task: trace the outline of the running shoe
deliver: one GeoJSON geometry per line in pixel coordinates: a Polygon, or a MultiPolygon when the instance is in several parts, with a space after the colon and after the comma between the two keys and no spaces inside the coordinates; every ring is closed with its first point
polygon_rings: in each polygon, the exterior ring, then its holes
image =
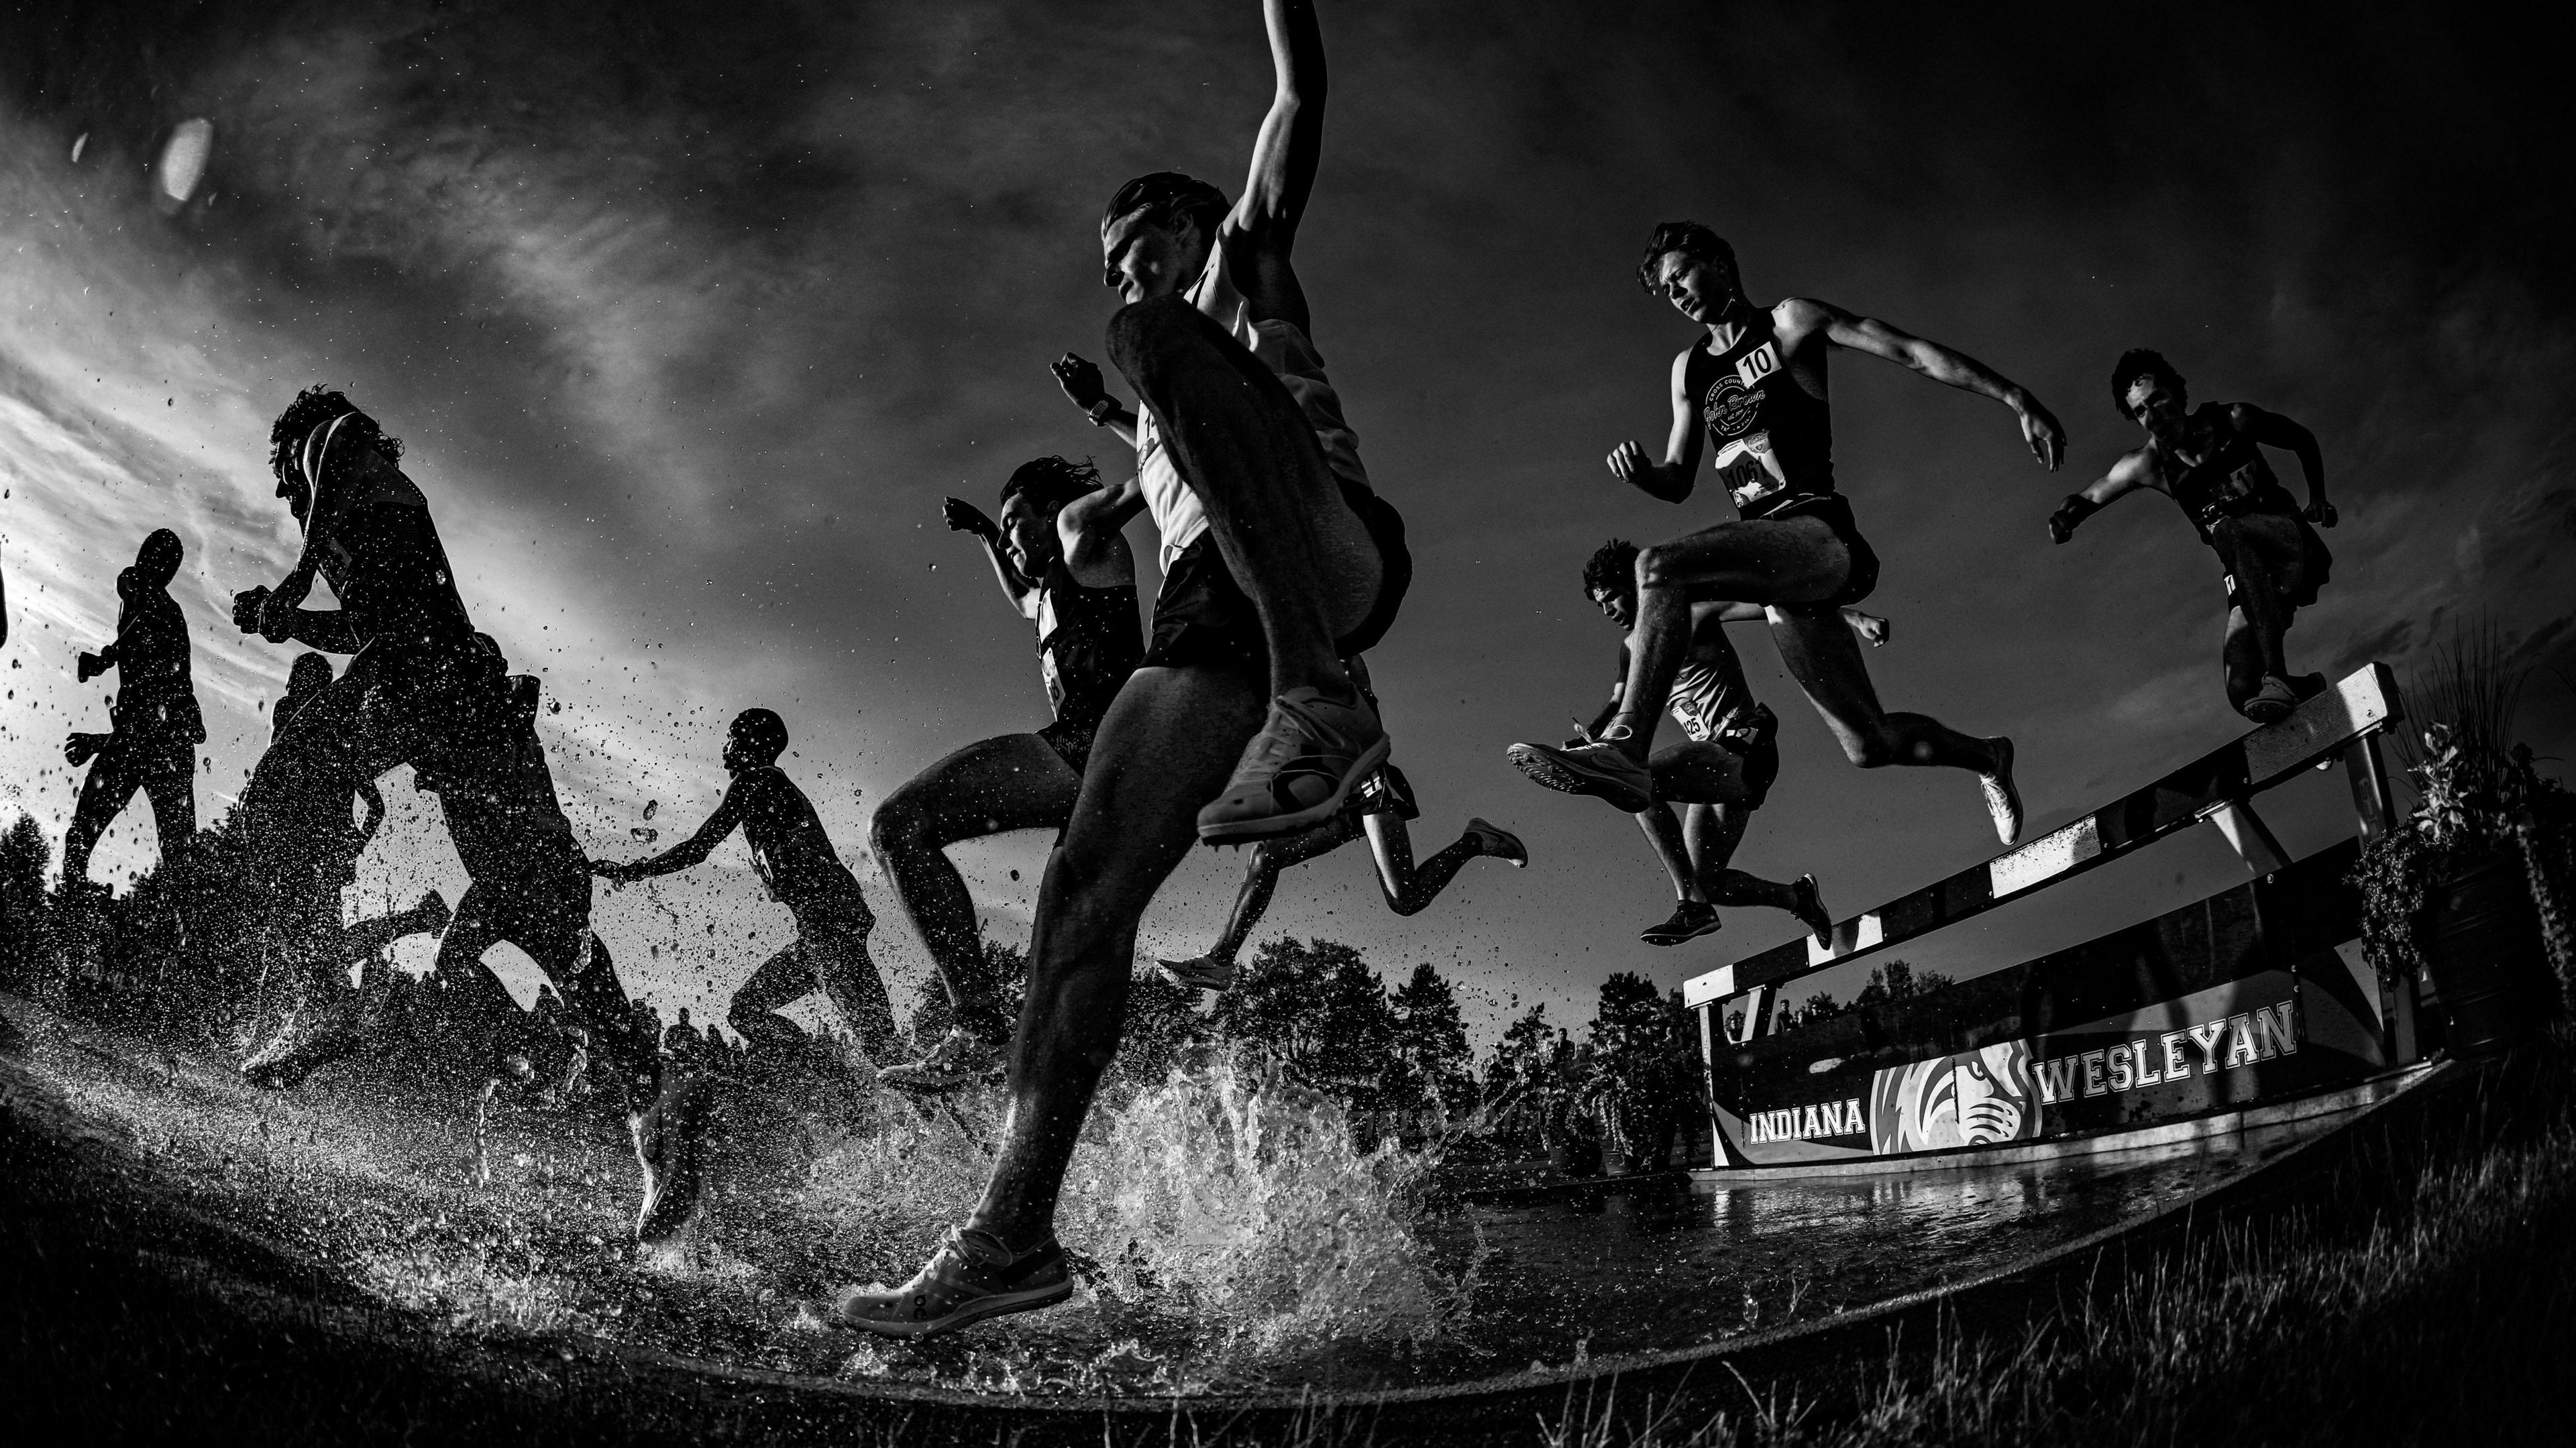
{"type": "Polygon", "coordinates": [[[635,1230],[639,1242],[650,1244],[666,1241],[680,1231],[699,1208],[704,1184],[702,1149],[708,1089],[704,1080],[689,1070],[674,1066],[665,1071],[657,1098],[648,1108],[628,1116],[627,1122],[644,1180],[644,1192],[635,1230]]]}
{"type": "Polygon", "coordinates": [[[1654,804],[1649,770],[1611,743],[1597,742],[1567,748],[1521,743],[1510,745],[1506,753],[1513,764],[1539,785],[1563,792],[1602,798],[1624,813],[1641,813],[1654,804]]]}
{"type": "Polygon", "coordinates": [[[1264,725],[1247,745],[1226,790],[1198,813],[1198,835],[1207,844],[1240,843],[1295,833],[1327,821],[1342,809],[1350,793],[1386,761],[1391,744],[1373,709],[1361,697],[1337,701],[1310,687],[1299,687],[1273,698],[1264,725]]]}
{"type": "Polygon", "coordinates": [[[1210,955],[1186,960],[1157,959],[1156,964],[1158,972],[1174,985],[1184,990],[1202,990],[1219,993],[1229,990],[1236,972],[1235,963],[1230,959],[1210,955]]]}
{"type": "Polygon", "coordinates": [[[361,992],[341,990],[333,984],[330,997],[318,1005],[300,1006],[268,1044],[242,1063],[239,1071],[253,1084],[269,1090],[290,1090],[319,1068],[352,1053],[363,1038],[368,1014],[366,997],[361,992]]]}
{"type": "Polygon", "coordinates": [[[1792,912],[1807,928],[1820,948],[1830,949],[1834,922],[1822,901],[1818,885],[1813,874],[1804,874],[1792,886],[1794,900],[1792,912]]]}
{"type": "Polygon", "coordinates": [[[2021,832],[2023,820],[2023,805],[2013,778],[2014,746],[2008,738],[1996,737],[1988,741],[1995,755],[1996,767],[1992,773],[1981,773],[1978,777],[1995,829],[2002,843],[2009,846],[2016,842],[2021,832]]]}
{"type": "Polygon", "coordinates": [[[1525,868],[1529,861],[1528,851],[1518,837],[1478,817],[1470,817],[1466,824],[1466,833],[1477,840],[1480,854],[1506,861],[1517,868],[1525,868]]]}
{"type": "Polygon", "coordinates": [[[1722,923],[1716,908],[1708,903],[1684,899],[1678,902],[1674,914],[1666,921],[1641,932],[1640,940],[1648,945],[1671,946],[1720,930],[1722,923]]]}
{"type": "Polygon", "coordinates": [[[911,1281],[892,1289],[880,1283],[843,1290],[827,1310],[828,1321],[882,1336],[917,1338],[955,1330],[992,1317],[1048,1307],[1069,1299],[1074,1289],[1062,1247],[1051,1237],[1028,1253],[1013,1254],[987,1231],[955,1228],[911,1281]]]}
{"type": "Polygon", "coordinates": [[[954,1027],[919,1061],[887,1067],[876,1073],[882,1085],[920,1094],[940,1094],[973,1085],[994,1083],[1003,1077],[1004,1063],[1000,1049],[962,1028],[954,1027]]]}
{"type": "Polygon", "coordinates": [[[2287,716],[2296,708],[2300,697],[2290,681],[2277,675],[2266,675],[2261,690],[2246,700],[2241,713],[2258,724],[2272,724],[2287,716]]]}

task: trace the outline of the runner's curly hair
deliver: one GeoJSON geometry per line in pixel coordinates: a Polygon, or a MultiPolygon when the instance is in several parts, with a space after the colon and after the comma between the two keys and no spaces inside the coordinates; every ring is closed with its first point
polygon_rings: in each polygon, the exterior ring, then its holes
{"type": "Polygon", "coordinates": [[[1583,588],[1587,598],[1600,591],[1610,591],[1619,596],[1633,595],[1636,590],[1636,566],[1639,548],[1625,539],[1612,538],[1590,556],[1583,569],[1583,588]]]}
{"type": "Polygon", "coordinates": [[[311,430],[345,413],[355,414],[344,429],[353,437],[369,442],[389,462],[398,462],[404,450],[401,440],[384,435],[374,419],[356,408],[342,393],[318,382],[304,389],[272,424],[272,470],[283,479],[296,465],[296,453],[311,430]]]}
{"type": "Polygon", "coordinates": [[[1104,227],[1136,210],[1145,209],[1148,221],[1167,224],[1175,217],[1184,217],[1196,223],[1202,235],[1213,241],[1216,231],[1231,207],[1220,187],[1179,172],[1165,171],[1134,178],[1119,189],[1108,204],[1100,223],[1104,227]]]}
{"type": "Polygon", "coordinates": [[[2159,351],[2146,348],[2132,348],[2122,354],[2115,365],[2111,382],[2112,397],[2115,408],[2125,419],[2136,420],[2127,399],[2131,387],[2141,378],[2151,376],[2163,380],[2178,393],[2187,397],[2187,384],[2182,376],[2159,351]]]}
{"type": "Polygon", "coordinates": [[[1006,506],[1014,495],[1026,495],[1040,512],[1054,512],[1075,499],[1098,489],[1102,485],[1098,469],[1087,459],[1078,463],[1061,456],[1046,456],[1019,465],[1001,488],[998,506],[1006,506]]]}
{"type": "Polygon", "coordinates": [[[1696,221],[1683,220],[1660,223],[1656,226],[1636,272],[1640,285],[1649,295],[1661,296],[1661,290],[1656,273],[1663,255],[1675,252],[1697,259],[1721,263],[1732,278],[1740,276],[1734,251],[1730,244],[1710,228],[1696,221]]]}

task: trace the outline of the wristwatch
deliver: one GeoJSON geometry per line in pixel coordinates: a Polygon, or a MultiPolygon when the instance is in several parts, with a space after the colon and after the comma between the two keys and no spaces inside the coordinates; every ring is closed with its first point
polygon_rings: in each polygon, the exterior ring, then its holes
{"type": "Polygon", "coordinates": [[[1113,397],[1104,396],[1084,410],[1093,427],[1106,427],[1119,411],[1119,405],[1113,397]]]}

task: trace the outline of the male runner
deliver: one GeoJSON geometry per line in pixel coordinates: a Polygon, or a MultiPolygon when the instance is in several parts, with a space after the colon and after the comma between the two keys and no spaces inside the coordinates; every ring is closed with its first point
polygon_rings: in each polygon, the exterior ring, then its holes
{"type": "Polygon", "coordinates": [[[840,861],[809,799],[776,763],[789,739],[781,716],[763,707],[743,710],[730,725],[721,758],[731,780],[717,808],[695,833],[658,855],[627,863],[592,862],[589,872],[618,883],[675,873],[697,865],[738,828],[743,830],[756,871],[774,899],[788,908],[798,927],[798,936],[755,970],[731,998],[727,1021],[756,1048],[792,1047],[804,1041],[803,1032],[775,1012],[819,989],[870,1058],[886,1060],[895,1048],[895,1029],[888,997],[865,944],[875,920],[854,877],[840,861]]]}
{"type": "MultiPolygon", "coordinates": [[[[1673,946],[1721,928],[1716,906],[1774,908],[1793,914],[1821,941],[1829,939],[1832,923],[1811,873],[1783,886],[1728,867],[1730,859],[1778,773],[1777,716],[1751,697],[1740,660],[1723,632],[1725,623],[1762,621],[1767,613],[1760,606],[1710,601],[1692,604],[1692,636],[1666,705],[1687,740],[1658,751],[1649,762],[1655,800],[1635,816],[1677,891],[1675,915],[1639,936],[1648,945],[1673,946]],[[1671,813],[1671,803],[1684,804],[1683,820],[1671,813]]],[[[1584,591],[1606,617],[1626,631],[1634,628],[1636,613],[1636,545],[1613,538],[1593,554],[1583,569],[1584,591]]],[[[1597,738],[1617,714],[1630,662],[1624,640],[1610,701],[1567,747],[1578,747],[1597,738]]],[[[1876,646],[1887,638],[1887,620],[1847,607],[1841,616],[1859,636],[1876,646]]],[[[1542,781],[1555,766],[1530,745],[1516,744],[1508,752],[1518,766],[1542,781]]]]}
{"type": "MultiPolygon", "coordinates": [[[[721,759],[732,780],[716,810],[693,835],[660,854],[626,864],[592,863],[590,871],[615,883],[650,878],[694,867],[737,828],[743,830],[755,867],[774,899],[790,908],[798,936],[754,971],[728,1003],[728,1020],[756,1051],[775,1052],[802,1044],[804,1034],[776,1012],[819,989],[870,1058],[882,1062],[895,1051],[896,1033],[888,996],[865,944],[875,921],[857,882],[838,857],[809,799],[776,763],[789,739],[781,716],[763,707],[740,712],[729,728],[721,759]]],[[[629,1117],[647,1192],[637,1228],[641,1241],[659,1241],[677,1231],[693,1211],[703,1178],[699,1159],[709,1091],[694,1071],[666,1071],[652,1108],[629,1117]]]]}
{"type": "MultiPolygon", "coordinates": [[[[1300,835],[1256,842],[1225,930],[1213,950],[1198,958],[1158,961],[1161,973],[1181,988],[1223,992],[1231,987],[1239,953],[1270,903],[1279,874],[1286,868],[1318,858],[1364,835],[1370,841],[1385,904],[1396,915],[1408,917],[1428,907],[1469,859],[1491,856],[1525,868],[1529,855],[1518,837],[1480,818],[1470,817],[1461,838],[1417,865],[1406,824],[1420,815],[1408,782],[1391,761],[1362,786],[1351,809],[1300,835]]],[[[1347,660],[1354,682],[1366,692],[1370,686],[1362,659],[1347,660]]]]}
{"type": "Polygon", "coordinates": [[[1653,799],[1649,762],[1656,723],[1693,637],[1692,603],[1718,599],[1765,606],[1786,665],[1857,766],[1946,766],[1977,773],[1999,838],[2012,844],[2022,825],[2009,739],[1967,737],[1924,715],[1884,712],[1839,610],[1868,597],[1880,566],[1833,481],[1827,380],[1829,349],[1842,346],[1899,363],[1940,382],[1995,399],[2013,410],[2035,459],[2054,470],[2063,451],[2063,430],[2034,395],[1960,353],[1818,300],[1792,297],[1766,308],[1748,301],[1730,245],[1706,227],[1686,220],[1657,226],[1638,272],[1640,283],[1708,332],[1675,358],[1671,372],[1672,426],[1663,462],[1651,462],[1633,440],[1607,458],[1613,475],[1660,499],[1679,504],[1693,492],[1703,427],[1741,518],[1642,551],[1636,565],[1639,601],[1622,698],[1598,741],[1564,749],[1529,746],[1529,757],[1551,763],[1543,783],[1605,798],[1627,813],[1645,810],[1653,799]]]}
{"type": "Polygon", "coordinates": [[[301,392],[272,426],[272,464],[278,488],[306,534],[300,562],[278,586],[247,589],[233,601],[236,626],[278,643],[294,639],[322,652],[356,655],[341,677],[296,711],[254,770],[239,806],[255,926],[282,953],[311,956],[323,945],[300,927],[316,901],[336,894],[330,859],[358,785],[403,764],[477,773],[503,770],[510,747],[506,687],[496,653],[477,644],[423,494],[397,465],[403,447],[339,393],[317,385],[301,392]],[[343,605],[334,612],[301,608],[318,572],[343,605]]]}
{"type": "Polygon", "coordinates": [[[907,1090],[942,1091],[998,1076],[1010,1025],[987,973],[975,909],[962,877],[943,851],[951,844],[1013,830],[1064,827],[1072,813],[1099,721],[1143,655],[1132,560],[1123,538],[1106,541],[1102,565],[1112,582],[1089,587],[1068,572],[1056,523],[1065,505],[1100,490],[1098,470],[1055,456],[1022,464],[1002,486],[998,525],[961,499],[946,500],[946,525],[981,541],[1005,596],[1022,617],[1034,621],[1041,676],[1056,718],[1033,733],[1006,734],[967,745],[932,765],[881,802],[871,822],[871,845],[932,957],[951,1006],[952,1028],[924,1059],[882,1070],[880,1080],[907,1090]]]}
{"type": "Polygon", "coordinates": [[[191,655],[184,616],[167,591],[183,560],[183,543],[172,530],[158,529],[146,536],[131,567],[121,571],[116,584],[121,598],[116,639],[97,652],[78,655],[75,679],[83,683],[113,667],[121,674],[108,734],[74,732],[65,740],[65,758],[72,767],[90,764],[63,844],[62,877],[67,890],[97,890],[87,875],[96,842],[139,789],[149,798],[165,870],[175,877],[185,869],[197,827],[193,785],[197,746],[207,737],[192,684],[191,655]]]}
{"type": "Polygon", "coordinates": [[[2338,517],[2325,496],[2323,455],[2313,432],[2292,420],[2248,404],[2208,403],[2191,410],[2185,380],[2158,351],[2133,348],[2118,359],[2111,382],[2115,408],[2142,426],[2147,441],[2115,462],[2104,477],[2068,498],[2048,521],[2052,539],[2063,545],[2084,518],[2140,486],[2164,492],[2176,502],[2223,564],[2229,609],[2222,655],[2224,684],[2231,706],[2256,723],[2273,723],[2326,686],[2322,675],[2290,676],[2283,641],[2298,608],[2314,603],[2329,576],[2332,556],[2313,525],[2333,527],[2338,517]],[[2283,488],[2260,451],[2264,444],[2292,452],[2301,465],[2309,501],[2302,510],[2283,488]]]}
{"type": "MultiPolygon", "coordinates": [[[[917,1336],[1063,1301],[1073,1288],[1051,1227],[1061,1180],[1096,1086],[1119,1041],[1138,920],[1161,882],[1210,824],[1221,838],[1294,831],[1325,819],[1386,755],[1384,736],[1338,662],[1371,646],[1390,624],[1409,571],[1394,513],[1373,496],[1307,328],[1308,312],[1289,257],[1319,159],[1324,82],[1321,32],[1304,0],[1264,0],[1278,89],[1257,141],[1244,197],[1230,209],[1210,185],[1166,172],[1128,183],[1111,202],[1101,232],[1108,277],[1129,303],[1110,323],[1111,354],[1150,410],[1138,483],[1090,494],[1059,516],[1073,576],[1095,586],[1118,580],[1099,563],[1117,529],[1148,507],[1162,533],[1166,572],[1147,655],[1103,719],[1064,840],[1051,857],[1039,895],[1027,990],[1011,1053],[1009,1118],[983,1202],[906,1285],[848,1289],[829,1309],[839,1322],[891,1336],[917,1336]]],[[[1107,397],[1088,399],[1101,421],[1120,415],[1107,397]]]]}

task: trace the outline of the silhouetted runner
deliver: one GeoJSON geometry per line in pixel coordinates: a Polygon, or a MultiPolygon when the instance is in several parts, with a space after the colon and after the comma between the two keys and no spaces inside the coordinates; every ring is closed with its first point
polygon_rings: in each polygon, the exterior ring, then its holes
{"type": "Polygon", "coordinates": [[[1692,604],[1719,600],[1766,606],[1786,665],[1857,766],[1944,766],[1977,773],[1998,838],[2013,843],[2022,823],[2009,739],[1967,737],[1924,715],[1884,712],[1840,609],[1864,600],[1876,585],[1879,565],[1833,478],[1827,380],[1829,349],[1845,347],[1898,363],[1939,382],[1990,397],[2012,409],[2034,457],[2053,470],[2063,451],[2063,430],[2035,396],[1961,353],[1808,297],[1757,307],[1743,292],[1732,247],[1708,228],[1686,220],[1657,227],[1638,271],[1639,281],[1708,333],[1676,357],[1671,370],[1672,426],[1663,462],[1652,462],[1634,441],[1621,444],[1607,458],[1612,475],[1663,501],[1681,503],[1692,494],[1704,436],[1741,517],[1642,551],[1636,569],[1639,603],[1623,697],[1596,741],[1568,748],[1527,747],[1551,765],[1545,783],[1606,799],[1624,812],[1642,812],[1652,801],[1649,764],[1655,728],[1693,636],[1692,604]]]}
{"type": "Polygon", "coordinates": [[[197,830],[193,781],[197,746],[207,737],[192,682],[191,653],[184,616],[167,591],[183,560],[183,545],[175,532],[159,528],[145,538],[132,565],[118,575],[120,602],[116,639],[96,653],[81,653],[76,662],[76,679],[82,683],[112,668],[120,674],[109,734],[72,732],[65,742],[65,759],[74,767],[89,764],[63,844],[62,877],[67,890],[104,890],[87,879],[92,853],[106,829],[140,789],[150,802],[164,870],[175,877],[185,872],[197,830]]]}
{"type": "MultiPolygon", "coordinates": [[[[1059,519],[1073,576],[1096,587],[1118,579],[1091,571],[1116,530],[1149,505],[1162,535],[1166,574],[1145,659],[1103,719],[1073,814],[1039,891],[1027,989],[1011,1056],[1008,1119],[983,1203],[904,1286],[848,1289],[828,1308],[834,1321],[888,1335],[915,1336],[1065,1300],[1073,1288],[1051,1228],[1063,1171],[1121,1029],[1138,918],[1194,838],[1243,839],[1295,832],[1326,820],[1386,757],[1386,737],[1339,662],[1371,646],[1391,622],[1409,572],[1397,518],[1368,488],[1346,425],[1319,442],[1319,417],[1339,418],[1289,255],[1321,152],[1324,50],[1310,4],[1268,0],[1264,7],[1277,82],[1242,199],[1230,209],[1214,186],[1168,172],[1121,187],[1102,220],[1103,265],[1128,304],[1110,323],[1110,353],[1154,419],[1140,440],[1140,481],[1078,500],[1059,519]]],[[[1068,357],[1058,376],[1101,423],[1122,418],[1113,400],[1078,390],[1098,376],[1068,357]]]]}
{"type": "MultiPolygon", "coordinates": [[[[774,898],[789,908],[797,926],[797,937],[755,970],[728,1003],[728,1021],[759,1053],[791,1049],[805,1042],[802,1031],[775,1012],[805,996],[820,991],[872,1061],[893,1056],[898,1040],[887,992],[866,947],[874,921],[857,882],[837,856],[810,801],[775,762],[789,741],[782,718],[766,708],[739,713],[729,728],[721,758],[732,779],[716,810],[694,834],[658,855],[625,864],[592,863],[591,872],[617,883],[650,878],[694,867],[739,827],[744,833],[756,870],[774,898]]],[[[637,1234],[647,1242],[668,1237],[687,1221],[703,1178],[701,1145],[709,1088],[700,1072],[666,1070],[654,1105],[629,1120],[647,1183],[637,1234]]]]}
{"type": "MultiPolygon", "coordinates": [[[[1480,818],[1470,817],[1460,838],[1417,865],[1406,825],[1420,815],[1410,784],[1390,761],[1356,792],[1351,809],[1300,835],[1255,843],[1224,932],[1209,953],[1191,959],[1157,961],[1160,971],[1184,989],[1223,991],[1231,987],[1239,953],[1267,909],[1282,870],[1313,860],[1364,836],[1371,844],[1384,903],[1396,915],[1409,917],[1428,907],[1469,860],[1481,857],[1502,859],[1519,868],[1528,865],[1527,849],[1515,835],[1480,818]]],[[[1346,661],[1354,680],[1365,692],[1371,688],[1363,660],[1346,661]]]]}
{"type": "Polygon", "coordinates": [[[2103,478],[2067,498],[2048,522],[2052,539],[2063,545],[2085,517],[2136,488],[2151,488],[2171,496],[2222,562],[2229,609],[2222,655],[2224,685],[2231,706],[2256,723],[2273,723],[2327,685],[2321,674],[2290,675],[2283,642],[2299,608],[2314,603],[2330,575],[2332,556],[2313,525],[2334,527],[2338,516],[2326,498],[2323,457],[2313,432],[2287,417],[2247,404],[2209,403],[2190,409],[2185,380],[2158,351],[2133,348],[2117,361],[2111,383],[2115,407],[2145,430],[2147,442],[2119,458],[2103,478]],[[2301,465],[2309,501],[2303,510],[2281,485],[2261,452],[2264,445],[2292,452],[2301,465]]]}
{"type": "MultiPolygon", "coordinates": [[[[1717,906],[1773,908],[1795,915],[1819,941],[1830,939],[1832,923],[1812,874],[1781,885],[1729,867],[1754,812],[1763,806],[1778,773],[1777,720],[1770,709],[1754,700],[1724,624],[1765,620],[1761,606],[1710,601],[1692,604],[1692,636],[1666,706],[1686,740],[1658,751],[1649,762],[1655,801],[1636,817],[1677,893],[1673,917],[1640,933],[1644,944],[1673,946],[1721,928],[1717,906]],[[1684,818],[1676,819],[1670,805],[1684,805],[1684,818]]],[[[1610,621],[1626,630],[1634,628],[1636,545],[1613,538],[1588,560],[1583,571],[1584,592],[1610,621]]],[[[1623,641],[1609,703],[1566,747],[1575,748],[1593,740],[1618,713],[1631,661],[1623,641]]],[[[1887,639],[1887,620],[1847,607],[1840,615],[1859,636],[1876,646],[1887,639]]],[[[1514,762],[1543,784],[1554,765],[1532,745],[1516,744],[1508,752],[1514,762]]]]}
{"type": "Polygon", "coordinates": [[[497,653],[478,646],[424,496],[397,465],[402,446],[338,393],[316,385],[299,394],[271,429],[277,490],[304,528],[305,545],[298,564],[278,586],[248,589],[234,598],[235,624],[275,642],[297,641],[326,654],[356,654],[340,678],[295,711],[255,769],[237,809],[246,862],[239,888],[251,896],[255,933],[269,950],[320,965],[329,943],[306,938],[315,898],[336,890],[334,853],[346,832],[346,811],[359,786],[402,764],[468,771],[495,768],[510,735],[506,689],[497,653]],[[301,608],[316,575],[327,580],[342,606],[333,612],[301,608]]]}
{"type": "Polygon", "coordinates": [[[943,851],[951,844],[1014,830],[1064,827],[1071,816],[1100,720],[1143,656],[1132,561],[1123,538],[1103,540],[1101,576],[1122,580],[1092,587],[1072,577],[1056,525],[1065,506],[1100,489],[1097,469],[1056,456],[1021,464],[1001,488],[999,524],[958,498],[946,500],[944,521],[982,542],[1006,599],[1035,626],[1041,677],[1056,718],[1036,732],[1001,735],[967,745],[929,767],[879,803],[870,826],[873,849],[932,957],[950,1004],[952,1027],[923,1060],[887,1067],[880,1080],[907,1090],[936,1092],[1000,1077],[1002,1048],[1012,1030],[987,969],[975,909],[963,879],[943,851]]]}

